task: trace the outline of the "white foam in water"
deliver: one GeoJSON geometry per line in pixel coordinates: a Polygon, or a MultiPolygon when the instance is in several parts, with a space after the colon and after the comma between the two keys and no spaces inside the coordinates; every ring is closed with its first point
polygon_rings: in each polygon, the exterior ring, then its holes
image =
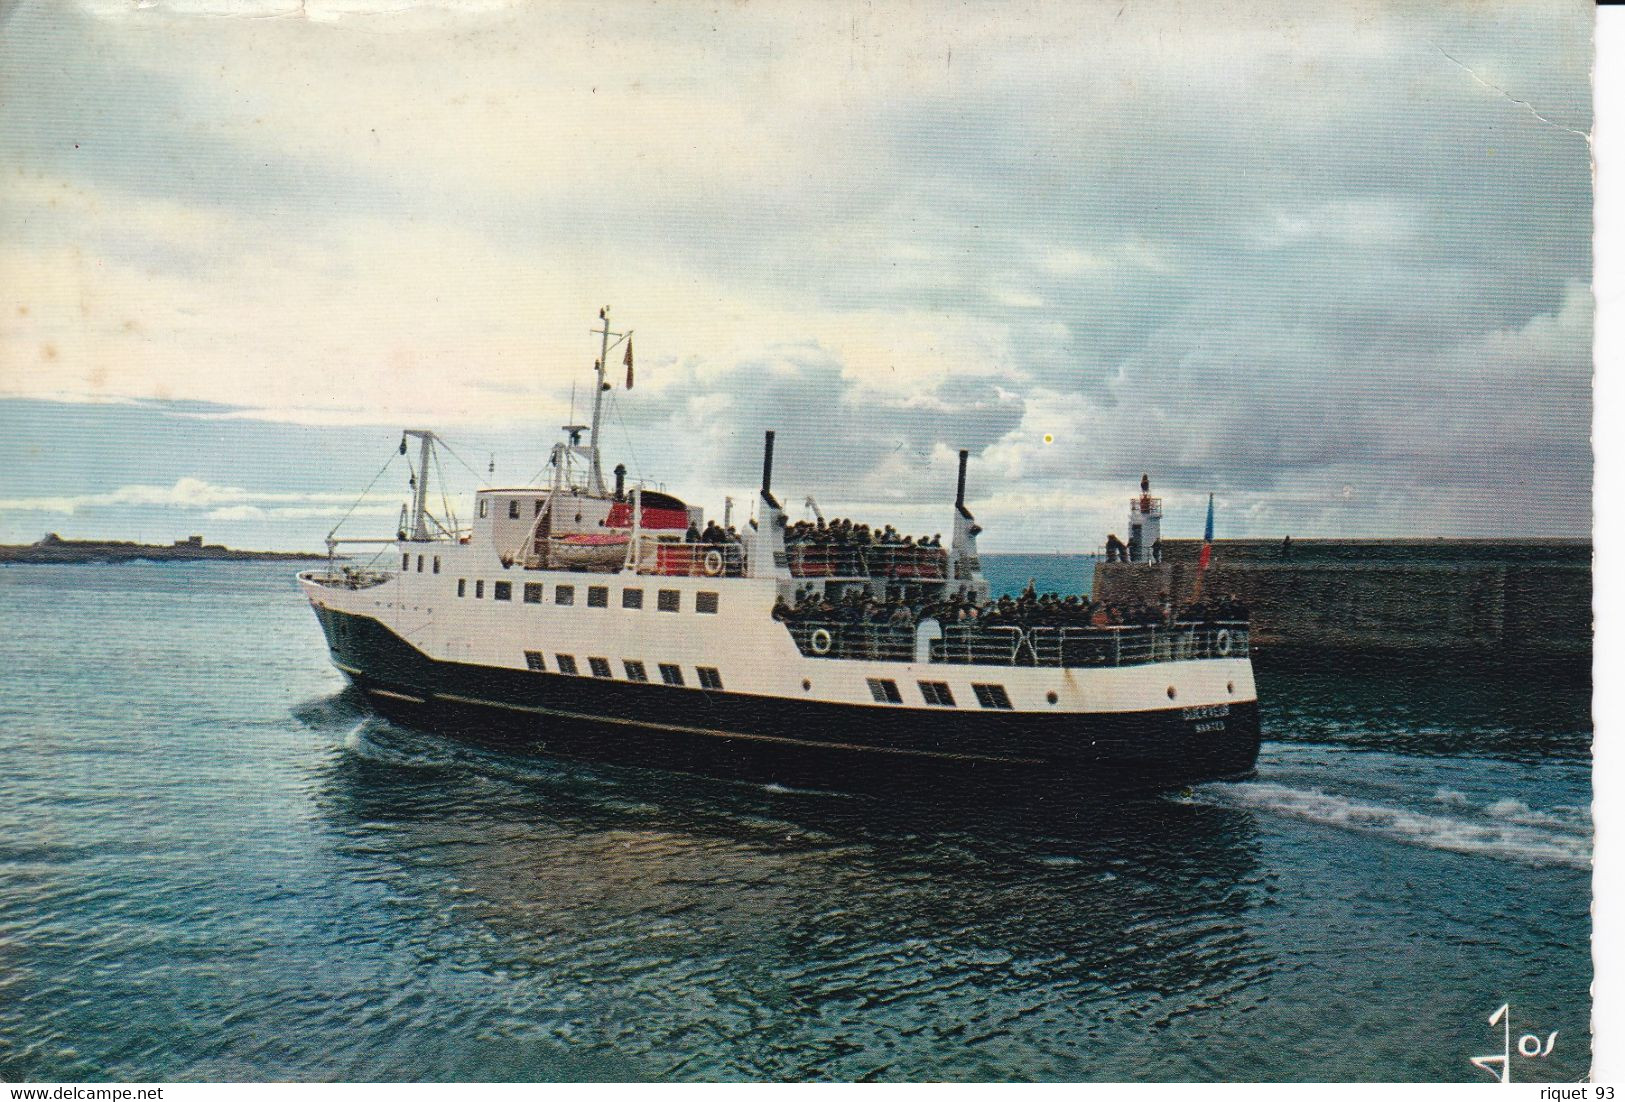
{"type": "MultiPolygon", "coordinates": [[[[1484,805],[1480,811],[1488,817],[1526,825],[1544,826],[1590,833],[1591,819],[1589,809],[1564,805],[1557,805],[1546,811],[1532,808],[1524,801],[1513,798],[1503,798],[1484,805]]],[[[1433,796],[1436,801],[1454,807],[1473,807],[1473,801],[1462,792],[1447,788],[1438,788],[1433,796]]]]}
{"type": "Polygon", "coordinates": [[[846,795],[837,791],[813,788],[800,788],[786,785],[779,782],[771,782],[757,786],[763,791],[776,795],[815,796],[824,797],[842,797],[846,795]]]}
{"type": "Polygon", "coordinates": [[[1465,794],[1457,790],[1441,787],[1435,791],[1434,799],[1438,802],[1453,806],[1468,806],[1471,802],[1465,794]]]}
{"type": "MultiPolygon", "coordinates": [[[[1589,837],[1557,827],[1584,827],[1584,823],[1530,810],[1526,804],[1512,799],[1497,801],[1484,809],[1499,822],[1440,815],[1360,801],[1315,789],[1297,789],[1269,782],[1254,782],[1202,790],[1201,796],[1222,804],[1241,806],[1318,823],[1385,836],[1412,845],[1540,865],[1557,864],[1580,868],[1590,867],[1591,853],[1589,837]]],[[[1464,795],[1442,789],[1434,798],[1454,806],[1472,806],[1464,795]]]]}
{"type": "Polygon", "coordinates": [[[346,750],[355,751],[360,748],[364,730],[368,725],[365,719],[355,725],[345,736],[342,741],[342,745],[346,750]]]}
{"type": "Polygon", "coordinates": [[[358,723],[342,740],[342,745],[346,752],[356,757],[384,764],[413,768],[434,769],[445,765],[447,760],[444,755],[425,753],[407,753],[393,747],[383,745],[370,736],[384,725],[375,717],[367,717],[358,723]]]}
{"type": "Polygon", "coordinates": [[[1506,798],[1487,805],[1483,810],[1489,816],[1517,823],[1571,829],[1589,829],[1589,813],[1586,809],[1558,806],[1546,811],[1533,809],[1521,800],[1506,798]]]}

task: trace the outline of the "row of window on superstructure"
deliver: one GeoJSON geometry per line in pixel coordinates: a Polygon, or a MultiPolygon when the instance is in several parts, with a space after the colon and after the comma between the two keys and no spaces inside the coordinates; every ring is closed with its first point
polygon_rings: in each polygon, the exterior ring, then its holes
{"type": "MultiPolygon", "coordinates": [[[[680,612],[682,608],[681,590],[661,589],[657,591],[656,609],[663,612],[680,612]]],[[[695,593],[694,612],[713,614],[718,613],[719,595],[713,591],[699,591],[695,593]]],[[[587,586],[586,607],[606,609],[609,605],[609,588],[605,586],[587,586]]],[[[576,585],[558,583],[554,588],[554,605],[568,607],[576,604],[576,585]]],[[[630,587],[621,590],[621,608],[635,610],[644,608],[644,590],[630,587]]],[[[544,583],[523,582],[523,602],[529,604],[543,604],[544,583]]],[[[513,582],[497,581],[492,584],[492,598],[499,601],[511,601],[513,596],[513,582]]],[[[477,599],[484,599],[486,582],[475,579],[473,596],[477,599]]],[[[457,597],[467,597],[467,579],[458,579],[457,597]]]]}
{"type": "MultiPolygon", "coordinates": [[[[663,684],[681,687],[687,685],[681,666],[673,663],[658,663],[657,667],[663,684]]],[[[724,687],[719,672],[715,667],[695,666],[697,682],[701,688],[719,690],[724,687]]],[[[621,659],[626,681],[645,683],[650,681],[645,663],[641,660],[621,659]]],[[[556,673],[578,677],[581,672],[575,656],[561,653],[553,655],[556,673]]],[[[612,679],[614,675],[608,658],[590,655],[587,660],[591,676],[603,679],[612,679]]],[[[546,657],[542,652],[526,650],[527,667],[532,671],[542,673],[548,672],[546,657]]]]}
{"type": "MultiPolygon", "coordinates": [[[[403,553],[401,567],[402,573],[411,571],[411,563],[412,555],[403,553]]],[[[441,570],[441,564],[440,555],[432,556],[432,573],[439,574],[441,570]]],[[[424,572],[425,556],[420,554],[416,558],[416,572],[420,573],[424,572]]]]}
{"type": "MultiPolygon", "coordinates": [[[[521,515],[521,499],[508,499],[508,519],[519,519],[521,515]]],[[[477,511],[479,519],[485,519],[489,514],[489,507],[490,499],[481,497],[478,501],[477,511]]],[[[542,498],[531,498],[535,516],[540,516],[546,500],[542,498]]]]}
{"type": "MultiPolygon", "coordinates": [[[[1011,710],[1013,706],[1004,685],[976,683],[971,686],[983,709],[1011,710]]],[[[921,681],[917,683],[925,704],[951,708],[957,706],[949,685],[943,681],[921,681]]],[[[876,703],[903,704],[903,698],[897,682],[891,679],[869,678],[867,682],[876,703]]],[[[650,680],[645,663],[641,660],[621,659],[626,681],[646,684],[650,680]]],[[[663,684],[684,688],[686,683],[681,666],[673,663],[658,663],[657,667],[663,684]]],[[[696,674],[701,688],[721,690],[723,686],[719,671],[713,667],[696,666],[696,674]]],[[[575,655],[558,653],[553,656],[556,673],[578,677],[581,672],[575,655]]],[[[591,655],[587,660],[591,676],[611,680],[614,676],[609,659],[591,655]]],[[[526,650],[525,654],[527,666],[531,671],[541,673],[550,672],[544,652],[526,650]]]]}
{"type": "MultiPolygon", "coordinates": [[[[979,704],[983,709],[1012,710],[1013,705],[1004,686],[997,684],[975,683],[972,688],[979,704]]],[[[957,707],[951,688],[945,681],[922,681],[917,682],[923,700],[927,705],[943,707],[957,707]]],[[[875,702],[886,704],[903,704],[903,697],[895,679],[868,678],[867,683],[875,702]]]]}

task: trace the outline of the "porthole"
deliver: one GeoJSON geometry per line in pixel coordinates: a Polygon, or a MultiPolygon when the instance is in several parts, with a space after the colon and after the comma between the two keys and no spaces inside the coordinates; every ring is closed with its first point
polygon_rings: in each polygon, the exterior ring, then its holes
{"type": "Polygon", "coordinates": [[[803,679],[802,684],[804,691],[811,691],[811,684],[810,679],[803,679]]]}
{"type": "Polygon", "coordinates": [[[1177,694],[1175,686],[1170,685],[1167,689],[1167,695],[1170,700],[1174,699],[1177,694]]]}
{"type": "Polygon", "coordinates": [[[1227,683],[1227,693],[1233,694],[1235,690],[1234,683],[1235,682],[1231,681],[1227,683]]]}
{"type": "Polygon", "coordinates": [[[1047,693],[1046,698],[1048,703],[1052,705],[1056,704],[1058,701],[1058,694],[1052,690],[1047,693]]]}

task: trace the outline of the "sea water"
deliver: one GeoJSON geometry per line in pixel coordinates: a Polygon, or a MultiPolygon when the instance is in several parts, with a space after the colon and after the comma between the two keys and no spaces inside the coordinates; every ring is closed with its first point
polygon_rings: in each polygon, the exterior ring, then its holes
{"type": "MultiPolygon", "coordinates": [[[[1319,675],[1259,672],[1265,739],[1256,779],[1154,798],[963,810],[578,764],[478,749],[373,718],[332,667],[288,563],[0,567],[0,1079],[17,1080],[969,1079],[1489,1081],[1468,1059],[1503,1051],[1488,1015],[1510,1003],[1513,1080],[1578,1080],[1588,1069],[1590,792],[1586,685],[1404,667],[1319,675]],[[1520,1057],[1517,1038],[1556,1032],[1549,1055],[1520,1057]]],[[[1087,559],[986,556],[1000,590],[1086,588],[1087,559]]]]}

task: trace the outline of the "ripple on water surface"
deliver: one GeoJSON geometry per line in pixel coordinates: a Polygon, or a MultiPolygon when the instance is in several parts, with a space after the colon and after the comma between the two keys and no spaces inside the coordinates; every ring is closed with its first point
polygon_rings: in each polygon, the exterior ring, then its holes
{"type": "Polygon", "coordinates": [[[6,1079],[128,1078],[563,1079],[598,1078],[1475,1079],[1465,1056],[1485,1050],[1484,1016],[1505,1000],[1534,1028],[1562,1030],[1554,1055],[1522,1078],[1579,1078],[1586,1024],[1590,830],[1582,722],[1562,719],[1562,707],[1495,709],[1437,694],[1425,726],[1370,706],[1368,684],[1264,685],[1268,738],[1258,780],[1168,798],[960,808],[585,766],[468,747],[374,719],[327,665],[319,634],[282,567],[214,564],[187,571],[114,567],[2,573],[0,613],[29,630],[0,640],[0,1073],[6,1079]]]}

